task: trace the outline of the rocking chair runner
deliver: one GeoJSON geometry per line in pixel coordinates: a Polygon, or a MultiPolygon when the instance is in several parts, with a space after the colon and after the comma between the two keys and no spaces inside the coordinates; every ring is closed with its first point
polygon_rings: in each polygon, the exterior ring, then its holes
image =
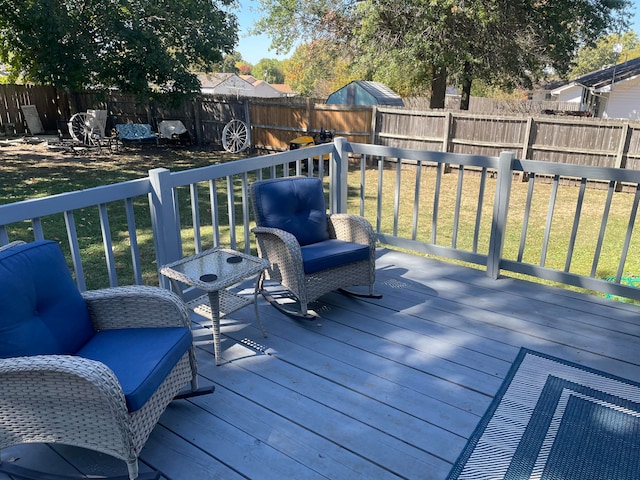
{"type": "Polygon", "coordinates": [[[25,244],[12,244],[0,249],[0,396],[0,449],[23,443],[61,443],[96,450],[124,460],[127,464],[131,480],[138,476],[138,455],[165,408],[186,385],[191,385],[190,395],[210,393],[213,389],[197,390],[196,363],[188,312],[181,300],[171,292],[155,287],[135,286],[111,288],[81,293],[77,290],[58,244],[49,240],[25,244]]]}
{"type": "Polygon", "coordinates": [[[322,181],[318,178],[300,177],[287,177],[256,182],[251,185],[250,193],[257,226],[252,231],[256,236],[259,255],[269,261],[271,266],[265,271],[266,278],[278,282],[295,296],[299,303],[299,309],[292,310],[277,302],[263,287],[265,276],[261,276],[259,288],[270,303],[286,313],[309,318],[315,317],[307,311],[309,303],[329,292],[338,289],[354,295],[381,298],[374,293],[375,273],[375,235],[369,222],[362,217],[348,214],[337,214],[327,215],[322,181]],[[361,295],[344,289],[353,286],[368,286],[368,294],[361,295]]]}

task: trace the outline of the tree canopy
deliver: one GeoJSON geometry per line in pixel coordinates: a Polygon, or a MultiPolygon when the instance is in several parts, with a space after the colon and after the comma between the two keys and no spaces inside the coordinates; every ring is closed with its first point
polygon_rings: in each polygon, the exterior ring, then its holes
{"type": "Polygon", "coordinates": [[[630,31],[622,35],[614,34],[605,36],[599,39],[595,45],[591,46],[584,46],[578,50],[573,67],[568,74],[569,78],[576,78],[586,74],[600,69],[608,65],[612,65],[636,58],[640,57],[640,40],[635,32],[630,31]],[[615,44],[619,44],[621,50],[618,54],[614,49],[615,44]]]}
{"type": "Polygon", "coordinates": [[[154,91],[183,94],[199,91],[198,78],[191,72],[209,70],[213,64],[221,61],[223,52],[231,52],[237,41],[237,18],[223,9],[234,0],[29,0],[17,2],[0,0],[0,60],[7,65],[12,77],[73,90],[116,87],[124,92],[144,94],[154,91]]]}
{"type": "Polygon", "coordinates": [[[473,78],[508,87],[532,85],[551,67],[562,76],[566,74],[579,47],[592,44],[600,35],[625,27],[624,17],[631,5],[629,0],[447,0],[342,0],[331,2],[324,0],[259,0],[265,13],[258,23],[260,29],[271,36],[272,46],[282,52],[297,44],[315,42],[319,40],[330,41],[341,47],[342,57],[350,59],[353,69],[360,73],[362,79],[383,81],[403,95],[414,94],[431,89],[431,107],[443,107],[446,85],[460,85],[468,97],[473,78]]]}

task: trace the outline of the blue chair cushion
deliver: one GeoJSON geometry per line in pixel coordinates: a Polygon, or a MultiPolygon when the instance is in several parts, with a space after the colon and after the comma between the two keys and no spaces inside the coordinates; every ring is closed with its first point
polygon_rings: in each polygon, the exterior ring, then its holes
{"type": "Polygon", "coordinates": [[[77,352],[78,356],[102,362],[113,371],[123,389],[128,409],[131,413],[142,407],[153,394],[192,344],[192,336],[190,330],[184,327],[166,327],[164,328],[134,328],[99,331],[84,347],[77,352]]]}
{"type": "Polygon", "coordinates": [[[72,277],[62,252],[58,244],[52,241],[38,241],[14,247],[0,252],[0,358],[46,354],[74,354],[95,334],[87,307],[72,277]]]}
{"type": "Polygon", "coordinates": [[[256,222],[259,226],[282,229],[294,235],[301,246],[311,244],[329,239],[325,201],[322,182],[319,178],[297,177],[289,177],[255,182],[252,186],[256,209],[256,222]]]}
{"type": "Polygon", "coordinates": [[[310,274],[327,269],[363,260],[369,260],[370,253],[370,249],[368,245],[359,244],[336,239],[331,239],[325,241],[301,247],[304,269],[305,274],[310,274]]]}

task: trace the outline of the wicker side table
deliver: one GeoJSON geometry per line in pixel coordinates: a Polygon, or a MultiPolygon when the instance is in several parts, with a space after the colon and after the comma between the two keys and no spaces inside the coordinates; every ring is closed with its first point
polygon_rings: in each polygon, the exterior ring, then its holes
{"type": "Polygon", "coordinates": [[[258,281],[255,285],[253,297],[242,296],[226,289],[239,282],[256,274],[260,274],[270,265],[267,260],[232,250],[217,247],[163,266],[160,271],[165,276],[170,279],[176,292],[182,292],[178,282],[194,287],[207,293],[187,303],[193,311],[212,320],[214,351],[216,366],[220,364],[221,347],[220,342],[220,317],[228,315],[249,304],[254,303],[256,319],[265,338],[266,332],[260,319],[257,306],[258,281]]]}

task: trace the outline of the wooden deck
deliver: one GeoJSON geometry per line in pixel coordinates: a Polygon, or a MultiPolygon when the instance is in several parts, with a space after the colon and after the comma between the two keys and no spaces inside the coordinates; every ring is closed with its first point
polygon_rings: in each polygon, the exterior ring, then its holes
{"type": "MultiPolygon", "coordinates": [[[[334,293],[322,298],[320,321],[303,323],[292,320],[261,301],[260,313],[270,336],[263,339],[248,307],[222,323],[225,364],[215,367],[210,345],[199,348],[199,368],[203,383],[214,382],[216,394],[171,404],[141,454],[141,472],[153,467],[171,480],[232,479],[444,479],[501,383],[520,348],[524,346],[640,382],[640,309],[634,306],[513,279],[492,280],[480,271],[384,249],[379,251],[377,290],[385,296],[380,300],[360,300],[334,293]]],[[[55,473],[98,475],[126,474],[125,464],[104,455],[68,447],[36,445],[3,450],[1,459],[55,473]]]]}

